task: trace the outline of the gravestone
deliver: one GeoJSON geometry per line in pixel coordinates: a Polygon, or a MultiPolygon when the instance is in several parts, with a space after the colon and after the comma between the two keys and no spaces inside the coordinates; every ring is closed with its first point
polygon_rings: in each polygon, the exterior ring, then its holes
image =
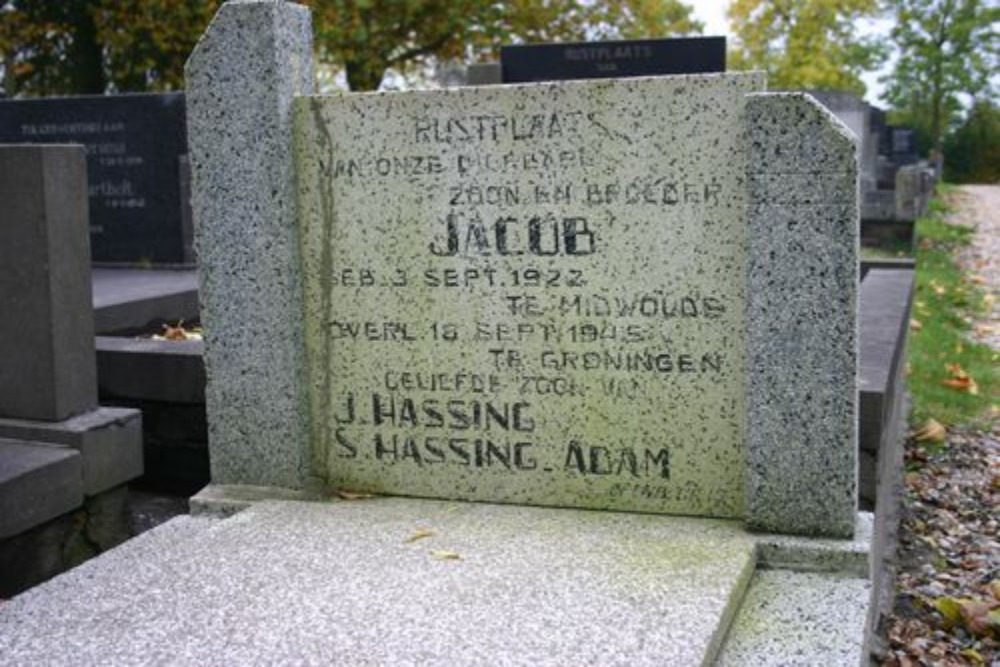
{"type": "Polygon", "coordinates": [[[184,99],[183,93],[168,93],[11,100],[0,100],[0,143],[76,143],[85,145],[87,162],[91,251],[94,262],[147,263],[183,263],[192,261],[190,229],[183,222],[181,157],[187,152],[184,99]]]}
{"type": "Polygon", "coordinates": [[[371,96],[308,97],[307,70],[291,67],[267,85],[226,65],[260,58],[255,45],[225,38],[227,26],[188,76],[195,216],[213,223],[200,226],[203,323],[214,334],[205,349],[213,481],[301,489],[324,485],[370,492],[501,502],[737,517],[763,530],[842,535],[853,532],[856,482],[855,292],[856,288],[857,182],[854,141],[832,116],[804,95],[766,95],[760,75],[742,74],[598,81],[371,96]],[[289,104],[295,95],[295,148],[275,139],[289,120],[268,110],[289,104]],[[245,234],[265,228],[271,251],[261,255],[245,234]],[[237,172],[225,161],[237,153],[247,163],[237,172]],[[218,87],[237,85],[241,98],[220,95],[218,87]],[[246,312],[260,313],[253,328],[245,327],[246,312]]]}
{"type": "Polygon", "coordinates": [[[87,236],[86,173],[82,152],[71,147],[37,149],[30,146],[4,147],[0,164],[0,201],[4,202],[4,221],[0,228],[0,264],[3,268],[3,301],[9,312],[0,328],[0,416],[25,419],[56,421],[94,409],[97,404],[93,322],[87,236]]]}
{"type": "Polygon", "coordinates": [[[862,198],[877,187],[878,134],[872,129],[872,107],[857,95],[844,91],[822,90],[809,90],[808,93],[832,112],[854,133],[859,145],[859,167],[862,198]]]}
{"type": "Polygon", "coordinates": [[[55,445],[79,450],[82,460],[82,476],[77,481],[83,494],[94,495],[142,474],[141,417],[137,410],[99,407],[98,403],[89,256],[87,238],[86,175],[83,149],[77,146],[0,146],[0,199],[5,205],[4,225],[0,225],[0,300],[10,308],[9,316],[0,321],[0,437],[47,447],[55,445]]]}
{"type": "Polygon", "coordinates": [[[614,78],[659,75],[712,73],[726,71],[726,37],[693,37],[681,38],[517,45],[501,46],[500,63],[503,83],[521,83],[579,79],[614,78]]]}

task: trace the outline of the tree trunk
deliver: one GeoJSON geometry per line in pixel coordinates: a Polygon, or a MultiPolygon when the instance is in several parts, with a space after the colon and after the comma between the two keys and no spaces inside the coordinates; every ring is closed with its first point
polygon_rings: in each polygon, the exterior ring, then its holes
{"type": "Polygon", "coordinates": [[[377,90],[383,78],[386,67],[385,61],[372,59],[370,60],[354,60],[346,62],[346,76],[350,90],[356,92],[377,90]]]}
{"type": "Polygon", "coordinates": [[[106,90],[106,80],[103,67],[102,49],[97,40],[97,30],[91,11],[92,0],[83,0],[73,37],[67,60],[71,68],[71,81],[75,92],[86,94],[104,94],[106,90]]]}

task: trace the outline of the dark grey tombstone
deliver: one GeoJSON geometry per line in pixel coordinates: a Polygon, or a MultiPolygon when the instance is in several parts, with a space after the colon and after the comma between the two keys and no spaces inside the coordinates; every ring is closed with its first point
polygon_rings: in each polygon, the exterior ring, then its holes
{"type": "Polygon", "coordinates": [[[87,231],[87,187],[84,149],[78,146],[19,146],[0,146],[0,200],[3,206],[0,243],[0,301],[5,307],[0,322],[0,416],[25,419],[55,421],[94,409],[97,405],[95,353],[90,270],[90,252],[87,231]]]}
{"type": "Polygon", "coordinates": [[[894,465],[886,468],[884,462],[887,458],[893,462],[901,461],[902,440],[900,431],[905,425],[905,415],[901,410],[905,384],[904,368],[910,309],[914,290],[914,271],[911,261],[871,263],[861,284],[859,299],[859,393],[860,397],[859,426],[860,468],[859,493],[862,509],[868,509],[877,504],[876,495],[885,475],[899,475],[899,469],[894,465]]]}
{"type": "Polygon", "coordinates": [[[906,127],[886,125],[880,144],[880,153],[888,158],[896,167],[909,165],[918,162],[920,158],[916,134],[913,129],[906,127]]]}
{"type": "Polygon", "coordinates": [[[505,46],[501,48],[502,83],[518,83],[562,80],[724,72],[726,64],[726,37],[697,37],[690,38],[653,39],[599,42],[586,42],[505,46]]]}
{"type": "Polygon", "coordinates": [[[92,258],[94,262],[172,264],[190,262],[190,234],[185,240],[182,211],[180,156],[186,153],[186,118],[183,93],[110,96],[89,96],[19,100],[0,100],[0,143],[79,143],[85,146],[87,158],[90,229],[92,258]]]}

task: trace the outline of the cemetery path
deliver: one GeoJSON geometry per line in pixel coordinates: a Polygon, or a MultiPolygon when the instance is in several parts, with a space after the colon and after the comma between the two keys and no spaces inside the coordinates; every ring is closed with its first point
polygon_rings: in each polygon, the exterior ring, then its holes
{"type": "MultiPolygon", "coordinates": [[[[936,452],[907,442],[905,485],[902,501],[895,605],[885,627],[888,649],[882,664],[888,667],[983,665],[993,667],[1000,665],[1000,417],[994,408],[987,424],[979,428],[963,426],[948,427],[947,443],[936,452]]],[[[1000,291],[1000,186],[964,186],[957,191],[949,221],[975,228],[971,244],[962,250],[957,259],[965,274],[986,292],[989,311],[973,326],[969,337],[1000,352],[1000,310],[996,301],[1000,291]]]]}
{"type": "Polygon", "coordinates": [[[976,230],[972,242],[959,256],[959,263],[971,278],[986,292],[990,313],[972,328],[972,339],[989,345],[995,350],[1000,350],[1000,266],[1000,185],[961,186],[957,195],[957,206],[950,221],[972,227],[976,230]]]}

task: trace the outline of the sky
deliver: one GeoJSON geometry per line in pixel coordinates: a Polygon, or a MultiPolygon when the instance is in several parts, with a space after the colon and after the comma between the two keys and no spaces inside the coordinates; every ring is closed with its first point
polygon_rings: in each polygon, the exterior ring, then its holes
{"type": "MultiPolygon", "coordinates": [[[[726,17],[726,10],[729,4],[729,0],[689,0],[694,12],[695,17],[705,24],[704,35],[709,36],[723,35],[731,38],[726,17]]],[[[886,103],[878,99],[884,87],[877,79],[888,71],[887,64],[882,70],[866,74],[861,76],[867,87],[865,98],[868,102],[884,107],[886,103]]],[[[888,34],[888,26],[886,21],[879,22],[867,22],[858,28],[862,33],[867,34],[873,32],[888,34]]]]}

